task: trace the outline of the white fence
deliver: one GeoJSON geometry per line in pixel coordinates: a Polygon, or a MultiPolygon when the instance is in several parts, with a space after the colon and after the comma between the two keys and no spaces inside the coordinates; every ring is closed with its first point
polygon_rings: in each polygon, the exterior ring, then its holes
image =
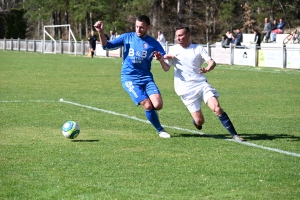
{"type": "MultiPolygon", "coordinates": [[[[213,45],[208,44],[204,45],[211,56],[218,64],[240,65],[251,66],[283,68],[300,69],[300,44],[288,44],[284,45],[279,43],[262,43],[260,47],[244,43],[246,45],[239,47],[228,46],[228,48],[223,48],[217,44],[213,45]]],[[[46,53],[72,54],[83,55],[88,55],[88,42],[86,41],[77,42],[71,41],[71,45],[68,41],[60,41],[56,43],[47,39],[43,44],[43,40],[0,39],[0,50],[22,51],[46,53]],[[44,44],[45,48],[42,48],[44,44]]],[[[122,48],[110,51],[104,50],[102,49],[101,44],[97,44],[95,56],[114,57],[122,57],[122,48]]],[[[166,44],[165,48],[166,52],[174,45],[172,44],[166,44]]]]}

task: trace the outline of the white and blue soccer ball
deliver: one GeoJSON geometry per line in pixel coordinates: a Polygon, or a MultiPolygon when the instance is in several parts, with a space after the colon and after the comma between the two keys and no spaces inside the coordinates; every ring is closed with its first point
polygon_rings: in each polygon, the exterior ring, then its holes
{"type": "Polygon", "coordinates": [[[67,121],[62,127],[62,133],[65,137],[70,139],[74,139],[79,135],[80,131],[80,129],[79,124],[73,121],[67,121]]]}

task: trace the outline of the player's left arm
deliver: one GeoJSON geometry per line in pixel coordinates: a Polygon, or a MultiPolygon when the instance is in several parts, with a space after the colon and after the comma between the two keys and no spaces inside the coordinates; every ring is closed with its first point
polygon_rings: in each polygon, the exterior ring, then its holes
{"type": "Polygon", "coordinates": [[[206,59],[207,65],[208,63],[207,67],[203,68],[200,68],[200,74],[206,73],[214,69],[216,65],[215,61],[209,56],[206,50],[202,47],[201,46],[200,53],[200,54],[205,61],[206,59]]]}
{"type": "Polygon", "coordinates": [[[215,61],[212,59],[211,59],[207,61],[208,65],[208,66],[204,68],[200,68],[200,74],[206,73],[214,69],[216,65],[215,61]]]}
{"type": "Polygon", "coordinates": [[[170,69],[170,65],[167,64],[164,60],[164,58],[160,52],[156,52],[155,50],[154,54],[154,58],[159,61],[164,71],[168,71],[170,69]]]}

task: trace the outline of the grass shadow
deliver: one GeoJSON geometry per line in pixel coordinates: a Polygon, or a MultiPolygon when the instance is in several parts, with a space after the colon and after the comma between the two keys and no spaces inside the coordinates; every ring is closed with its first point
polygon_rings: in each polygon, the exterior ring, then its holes
{"type": "Polygon", "coordinates": [[[99,140],[71,140],[71,142],[99,142],[99,140]]]}
{"type": "MultiPolygon", "coordinates": [[[[268,140],[285,139],[288,141],[300,141],[300,137],[294,136],[295,135],[281,134],[272,135],[268,134],[260,134],[258,133],[254,134],[240,133],[239,135],[247,141],[264,140],[268,140]]],[[[174,133],[177,135],[172,135],[172,137],[197,137],[221,139],[231,139],[231,136],[228,134],[222,134],[214,135],[206,134],[188,133],[174,133]]]]}
{"type": "Polygon", "coordinates": [[[293,135],[283,134],[278,134],[274,135],[257,133],[255,134],[248,134],[244,133],[246,134],[241,134],[241,136],[248,140],[253,140],[251,141],[260,140],[271,140],[282,139],[286,139],[288,141],[300,141],[300,137],[298,137],[293,135]]]}

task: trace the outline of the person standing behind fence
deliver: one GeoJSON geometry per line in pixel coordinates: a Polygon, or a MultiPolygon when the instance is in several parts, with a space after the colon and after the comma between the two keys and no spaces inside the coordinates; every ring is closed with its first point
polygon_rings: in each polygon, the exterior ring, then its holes
{"type": "Polygon", "coordinates": [[[163,47],[165,45],[166,41],[163,33],[159,30],[158,32],[158,36],[157,40],[163,47]]]}
{"type": "Polygon", "coordinates": [[[91,58],[93,58],[95,50],[96,50],[96,45],[97,39],[95,35],[94,36],[94,32],[95,31],[91,30],[91,34],[88,39],[89,43],[89,49],[91,53],[91,58]]]}
{"type": "Polygon", "coordinates": [[[261,35],[258,31],[258,30],[255,29],[254,32],[254,41],[249,43],[253,44],[257,44],[255,45],[260,46],[261,42],[261,35]]]}
{"type": "Polygon", "coordinates": [[[268,18],[265,18],[264,28],[262,32],[264,36],[265,37],[264,42],[268,42],[270,38],[270,34],[272,30],[272,28],[271,23],[270,23],[268,18]]]}
{"type": "MultiPolygon", "coordinates": [[[[102,21],[98,21],[94,25],[99,34],[101,43],[104,50],[114,49],[123,46],[123,58],[121,74],[121,80],[123,88],[128,94],[136,105],[140,105],[143,107],[146,117],[157,131],[160,138],[170,138],[170,136],[161,125],[157,112],[163,108],[163,102],[161,94],[154,80],[153,75],[151,72],[151,63],[154,56],[157,60],[156,53],[162,56],[166,54],[163,48],[157,40],[146,33],[150,30],[150,19],[145,15],[141,15],[136,19],[135,26],[135,32],[131,32],[122,34],[116,39],[112,41],[107,41],[104,35],[104,25],[102,21]]],[[[160,64],[165,63],[160,57],[160,64]]],[[[122,102],[119,103],[122,107],[122,102]]]]}

